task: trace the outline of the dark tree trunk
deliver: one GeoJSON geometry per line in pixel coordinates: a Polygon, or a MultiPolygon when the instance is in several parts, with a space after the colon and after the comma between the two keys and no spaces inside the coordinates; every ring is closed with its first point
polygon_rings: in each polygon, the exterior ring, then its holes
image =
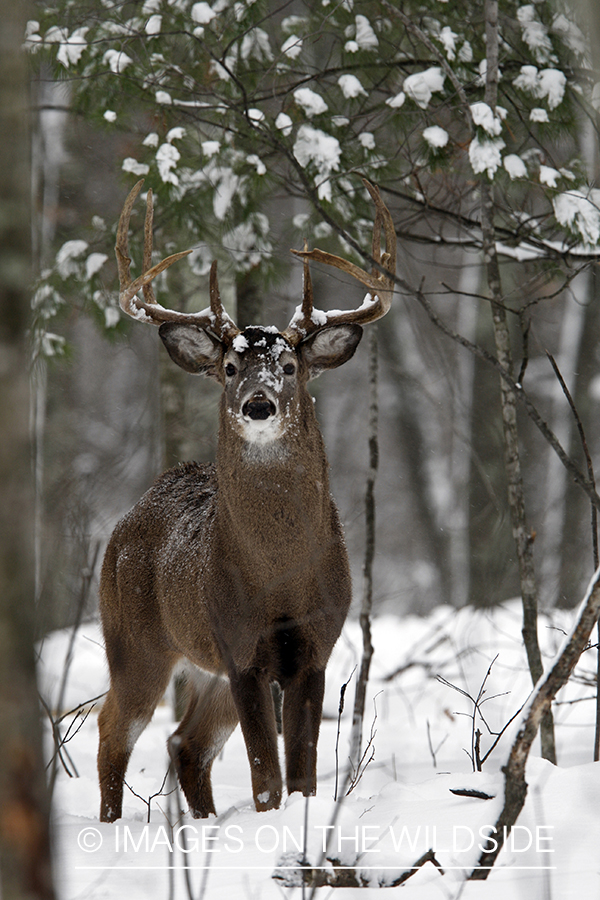
{"type": "Polygon", "coordinates": [[[26,341],[31,276],[29,146],[27,122],[28,99],[26,59],[21,50],[28,9],[26,3],[0,0],[0,118],[4,139],[0,143],[0,373],[0,535],[0,881],[3,900],[53,897],[50,857],[49,808],[44,776],[40,715],[36,683],[34,644],[33,517],[29,429],[29,401],[26,341]]]}

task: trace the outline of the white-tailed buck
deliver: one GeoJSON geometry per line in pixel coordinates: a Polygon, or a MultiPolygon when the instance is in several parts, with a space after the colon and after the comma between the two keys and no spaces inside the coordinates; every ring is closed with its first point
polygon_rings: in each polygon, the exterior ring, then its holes
{"type": "Polygon", "coordinates": [[[185,315],[157,304],[150,284],[157,275],[187,253],[178,253],[152,266],[152,197],[148,190],[142,275],[131,281],[127,234],[132,207],[143,185],[140,181],[128,195],[119,224],[116,249],[119,271],[121,308],[139,321],[160,325],[159,333],[171,358],[187,372],[206,375],[221,384],[217,465],[183,464],[164,473],[116,527],[106,550],[101,576],[100,607],[111,680],[110,690],[100,714],[98,764],[101,793],[101,820],[112,821],[121,817],[124,776],[131,751],[167,687],[173,666],[184,657],[192,664],[189,706],[167,745],[193,817],[215,814],[211,783],[211,765],[239,720],[246,743],[256,810],[276,809],[282,800],[282,785],[271,683],[277,681],[283,690],[283,727],[287,792],[315,793],[316,785],[316,748],[322,709],[325,668],[352,600],[347,556],[337,510],[329,492],[328,462],[307,385],[308,380],[351,359],[363,332],[360,326],[384,316],[391,304],[395,267],[395,234],[391,217],[376,188],[367,185],[376,207],[373,244],[373,274],[319,250],[299,252],[304,259],[304,298],[286,331],[255,326],[240,332],[221,305],[214,262],[210,280],[210,309],[185,315]],[[351,274],[370,290],[359,309],[325,313],[314,310],[308,260],[318,260],[351,274]],[[381,229],[386,239],[386,253],[381,253],[381,229]]]}

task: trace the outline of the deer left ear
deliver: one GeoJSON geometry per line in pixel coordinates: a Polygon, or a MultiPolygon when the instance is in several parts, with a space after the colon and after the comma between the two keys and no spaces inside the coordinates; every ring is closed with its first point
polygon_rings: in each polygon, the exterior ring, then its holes
{"type": "Polygon", "coordinates": [[[353,355],[362,337],[363,330],[361,326],[351,323],[330,326],[318,331],[304,339],[300,344],[298,349],[308,369],[310,379],[317,377],[324,370],[339,367],[349,360],[353,355]]]}

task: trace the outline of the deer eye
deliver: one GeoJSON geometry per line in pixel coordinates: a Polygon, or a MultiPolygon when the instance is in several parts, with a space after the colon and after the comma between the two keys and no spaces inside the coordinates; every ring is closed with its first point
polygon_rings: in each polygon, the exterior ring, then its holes
{"type": "Polygon", "coordinates": [[[232,363],[228,363],[225,368],[225,374],[229,377],[233,377],[236,373],[236,368],[232,363]]]}
{"type": "Polygon", "coordinates": [[[288,363],[283,366],[283,370],[284,374],[289,375],[293,375],[295,371],[295,365],[292,363],[288,363]]]}

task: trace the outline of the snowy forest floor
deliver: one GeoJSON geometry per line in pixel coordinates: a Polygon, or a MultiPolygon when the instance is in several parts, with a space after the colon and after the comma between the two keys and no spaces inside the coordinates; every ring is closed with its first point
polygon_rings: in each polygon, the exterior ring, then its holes
{"type": "MultiPolygon", "coordinates": [[[[98,822],[99,796],[96,768],[98,706],[65,718],[61,725],[73,778],[59,765],[54,791],[55,878],[60,900],[83,898],[221,898],[302,898],[297,867],[304,854],[311,865],[332,869],[325,855],[353,868],[364,887],[317,888],[316,897],[373,897],[416,863],[431,848],[444,873],[427,861],[401,887],[406,900],[457,898],[549,900],[600,900],[600,763],[593,763],[596,650],[584,653],[571,680],[554,705],[558,767],[540,759],[537,740],[527,765],[527,803],[487,882],[463,882],[480,853],[478,848],[503,805],[503,766],[517,726],[510,723],[479,772],[472,772],[474,729],[480,729],[482,758],[527,698],[531,688],[520,632],[521,605],[514,601],[490,610],[436,608],[427,618],[378,618],[373,625],[374,655],[365,721],[366,765],[362,778],[342,803],[334,803],[336,768],[340,784],[344,778],[356,672],[349,684],[339,734],[339,764],[335,767],[340,689],[360,661],[361,634],[357,623],[348,622],[328,667],[324,717],[318,747],[318,792],[316,798],[286,797],[280,810],[257,814],[251,800],[249,767],[239,725],[213,767],[213,787],[218,816],[202,821],[178,813],[179,794],[168,793],[166,739],[176,726],[168,696],[138,741],[129,766],[122,819],[112,826],[98,822]],[[474,702],[483,686],[481,711],[473,725],[474,702]],[[475,789],[491,799],[453,793],[475,789]]],[[[41,646],[40,676],[43,696],[56,716],[107,690],[107,673],[99,626],[90,622],[77,631],[61,710],[55,710],[71,636],[70,630],[52,633],[41,646]]],[[[538,623],[545,660],[552,658],[575,615],[559,611],[538,623]]]]}

